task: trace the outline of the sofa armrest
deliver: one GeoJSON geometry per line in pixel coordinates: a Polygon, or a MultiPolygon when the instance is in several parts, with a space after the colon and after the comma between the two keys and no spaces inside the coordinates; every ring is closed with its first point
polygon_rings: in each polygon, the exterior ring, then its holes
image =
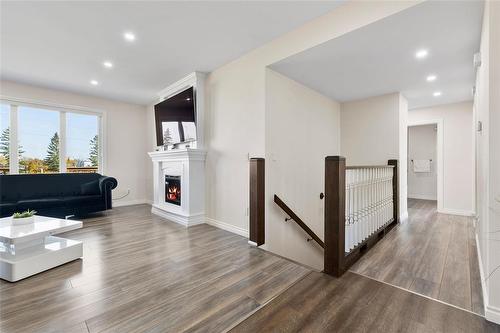
{"type": "Polygon", "coordinates": [[[117,181],[116,179],[112,177],[103,176],[99,178],[99,186],[101,194],[104,198],[106,207],[106,209],[111,209],[112,207],[112,195],[111,193],[112,189],[113,189],[117,187],[117,181]]]}

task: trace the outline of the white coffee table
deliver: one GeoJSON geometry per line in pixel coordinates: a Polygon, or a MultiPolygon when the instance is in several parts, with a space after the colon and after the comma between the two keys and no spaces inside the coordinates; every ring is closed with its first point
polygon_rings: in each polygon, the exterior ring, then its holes
{"type": "Polygon", "coordinates": [[[35,220],[33,224],[19,225],[12,225],[12,217],[0,218],[0,278],[12,282],[14,282],[49,269],[77,259],[83,257],[83,247],[82,242],[53,236],[52,235],[77,229],[82,228],[82,222],[41,216],[35,216],[35,220]]]}

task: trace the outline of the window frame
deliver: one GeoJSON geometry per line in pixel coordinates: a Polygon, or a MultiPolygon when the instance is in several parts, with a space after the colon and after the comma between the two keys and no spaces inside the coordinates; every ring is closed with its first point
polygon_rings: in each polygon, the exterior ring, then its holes
{"type": "Polygon", "coordinates": [[[99,151],[98,162],[98,173],[104,174],[106,170],[106,160],[105,156],[107,156],[106,145],[107,140],[106,135],[106,113],[102,110],[78,106],[61,104],[13,97],[0,96],[0,103],[9,105],[10,109],[10,143],[9,141],[10,153],[9,174],[19,174],[19,162],[17,153],[18,149],[18,131],[19,127],[18,120],[18,107],[23,106],[31,107],[59,112],[59,134],[60,138],[59,157],[59,173],[64,173],[67,171],[66,166],[67,138],[66,123],[66,117],[67,113],[83,114],[97,116],[98,120],[99,151]]]}

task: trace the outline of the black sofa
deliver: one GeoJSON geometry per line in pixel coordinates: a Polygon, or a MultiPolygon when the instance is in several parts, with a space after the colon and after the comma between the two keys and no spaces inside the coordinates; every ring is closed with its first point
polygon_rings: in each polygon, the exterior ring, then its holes
{"type": "Polygon", "coordinates": [[[36,210],[38,215],[63,218],[70,215],[81,216],[94,212],[112,209],[112,202],[111,191],[118,185],[115,178],[103,176],[96,173],[61,173],[59,174],[31,174],[9,175],[0,175],[0,217],[10,216],[15,212],[29,210],[36,210]]]}

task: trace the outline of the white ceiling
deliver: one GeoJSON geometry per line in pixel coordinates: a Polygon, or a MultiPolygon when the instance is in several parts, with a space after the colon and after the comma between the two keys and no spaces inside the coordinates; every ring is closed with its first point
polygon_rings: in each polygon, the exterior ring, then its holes
{"type": "Polygon", "coordinates": [[[335,8],[341,1],[207,2],[186,2],[104,1],[58,2],[36,1],[11,2],[1,1],[0,6],[0,76],[4,79],[142,104],[153,102],[157,92],[193,71],[209,72],[247,52],[335,8]],[[134,43],[127,43],[121,35],[128,30],[135,32],[137,38],[134,43]],[[109,59],[115,64],[112,70],[102,68],[102,62],[109,59]],[[94,87],[89,82],[94,79],[101,83],[94,87]]]}
{"type": "Polygon", "coordinates": [[[313,48],[278,62],[270,66],[275,70],[340,102],[350,101],[400,91],[408,99],[410,108],[422,107],[468,100],[472,100],[471,89],[474,84],[473,55],[479,50],[483,3],[478,1],[428,1],[313,48]],[[418,49],[428,49],[429,55],[426,59],[418,60],[414,56],[418,49]],[[437,80],[431,83],[426,81],[427,75],[432,73],[438,76],[437,80]],[[442,95],[438,98],[433,96],[434,91],[441,91],[442,95]]]}

